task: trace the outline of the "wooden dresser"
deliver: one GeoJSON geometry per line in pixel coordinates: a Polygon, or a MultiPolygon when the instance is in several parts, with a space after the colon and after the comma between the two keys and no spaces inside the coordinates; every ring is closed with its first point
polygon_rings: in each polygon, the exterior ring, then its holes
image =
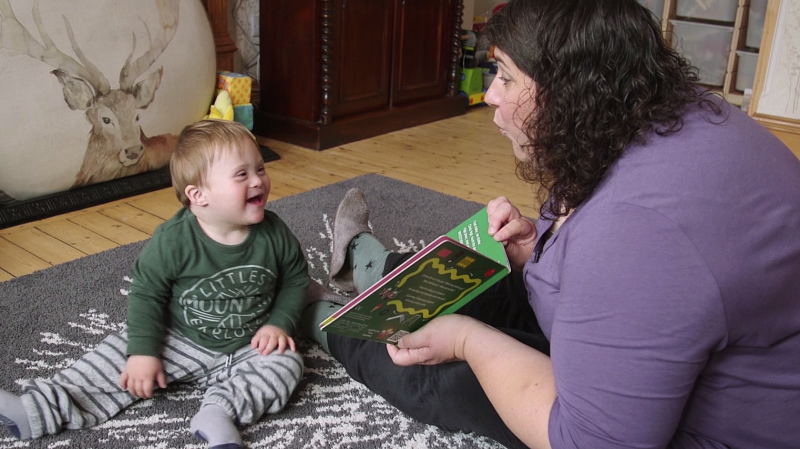
{"type": "Polygon", "coordinates": [[[465,113],[467,100],[458,93],[459,32],[463,7],[462,0],[260,0],[260,105],[255,114],[254,133],[318,150],[465,113]]]}

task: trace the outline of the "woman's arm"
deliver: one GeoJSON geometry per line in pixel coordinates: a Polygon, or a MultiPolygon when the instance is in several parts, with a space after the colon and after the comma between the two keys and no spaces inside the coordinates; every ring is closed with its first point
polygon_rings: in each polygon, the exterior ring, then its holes
{"type": "Polygon", "coordinates": [[[549,415],[556,396],[553,372],[549,357],[505,334],[477,320],[461,315],[448,315],[435,319],[419,330],[402,338],[397,347],[386,345],[390,355],[396,364],[406,366],[416,364],[436,364],[459,360],[466,361],[474,372],[489,399],[504,422],[515,435],[531,448],[550,448],[548,433],[549,415]]]}

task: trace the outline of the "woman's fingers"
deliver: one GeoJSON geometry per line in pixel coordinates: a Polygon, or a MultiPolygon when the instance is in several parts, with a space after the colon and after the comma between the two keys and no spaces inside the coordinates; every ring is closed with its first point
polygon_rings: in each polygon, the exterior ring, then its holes
{"type": "Polygon", "coordinates": [[[461,315],[454,314],[438,317],[428,323],[418,330],[401,338],[397,347],[387,347],[387,351],[395,364],[402,366],[418,364],[430,365],[459,360],[459,348],[463,348],[464,339],[467,334],[464,330],[478,321],[461,315]]]}
{"type": "Polygon", "coordinates": [[[490,235],[496,235],[496,233],[504,228],[508,223],[521,217],[519,210],[511,204],[509,200],[506,197],[502,196],[488,202],[487,209],[489,227],[488,231],[490,235]]]}
{"type": "Polygon", "coordinates": [[[523,245],[531,240],[535,239],[536,233],[536,229],[532,222],[523,217],[519,217],[508,222],[494,234],[495,240],[503,242],[510,240],[518,241],[523,245]]]}

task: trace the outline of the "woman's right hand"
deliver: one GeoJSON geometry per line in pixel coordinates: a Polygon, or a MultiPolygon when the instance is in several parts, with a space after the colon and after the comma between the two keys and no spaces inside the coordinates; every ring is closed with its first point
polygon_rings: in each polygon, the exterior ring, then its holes
{"type": "Polygon", "coordinates": [[[508,258],[513,270],[520,270],[530,258],[534,249],[537,237],[536,227],[533,222],[523,216],[517,208],[511,204],[506,197],[501,196],[489,202],[487,207],[489,226],[488,232],[495,240],[503,243],[508,258]]]}

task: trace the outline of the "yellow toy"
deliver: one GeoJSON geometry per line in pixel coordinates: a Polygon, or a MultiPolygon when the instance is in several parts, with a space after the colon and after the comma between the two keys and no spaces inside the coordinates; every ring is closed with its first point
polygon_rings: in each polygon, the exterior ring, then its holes
{"type": "Polygon", "coordinates": [[[247,75],[224,71],[219,71],[217,78],[217,90],[227,90],[231,96],[233,104],[236,105],[246,104],[250,103],[252,86],[252,79],[247,75]]]}
{"type": "Polygon", "coordinates": [[[220,90],[213,105],[211,105],[209,114],[203,118],[205,119],[219,119],[232,121],[234,118],[234,110],[230,93],[224,90],[220,90]]]}

